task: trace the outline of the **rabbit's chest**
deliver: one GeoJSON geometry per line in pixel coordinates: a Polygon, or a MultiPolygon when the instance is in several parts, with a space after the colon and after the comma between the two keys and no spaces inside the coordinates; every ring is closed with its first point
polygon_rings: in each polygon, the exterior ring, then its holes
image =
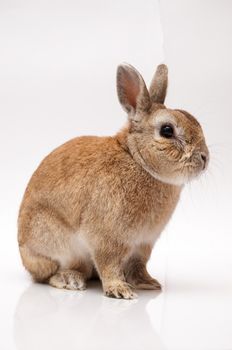
{"type": "Polygon", "coordinates": [[[180,189],[173,186],[173,187],[164,184],[162,189],[158,191],[156,188],[147,195],[145,200],[141,202],[141,206],[136,217],[134,219],[135,224],[133,228],[133,237],[134,235],[133,245],[136,246],[142,244],[149,244],[153,245],[155,241],[163,230],[170,219],[176,206],[178,202],[180,193],[180,189]]]}

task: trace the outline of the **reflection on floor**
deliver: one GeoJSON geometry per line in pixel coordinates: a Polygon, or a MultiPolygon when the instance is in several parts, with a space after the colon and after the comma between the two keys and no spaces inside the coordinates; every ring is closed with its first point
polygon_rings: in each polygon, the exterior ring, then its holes
{"type": "Polygon", "coordinates": [[[64,291],[42,285],[32,284],[23,294],[20,299],[15,312],[14,333],[17,348],[27,350],[36,349],[49,349],[52,343],[52,349],[63,349],[67,347],[70,349],[118,349],[120,342],[120,349],[128,348],[135,349],[149,349],[151,345],[156,349],[164,349],[159,335],[153,325],[147,309],[149,304],[159,298],[160,294],[149,291],[145,292],[139,299],[130,301],[104,297],[98,282],[92,282],[88,290],[82,292],[64,291]]]}
{"type": "Polygon", "coordinates": [[[31,284],[21,296],[17,305],[14,318],[14,338],[17,349],[30,350],[53,349],[60,350],[65,348],[72,349],[123,349],[148,350],[152,349],[161,350],[229,350],[232,343],[231,323],[232,319],[232,302],[231,293],[215,291],[205,293],[190,289],[183,292],[177,290],[169,292],[140,291],[138,299],[132,301],[112,299],[103,296],[99,282],[91,282],[87,291],[78,292],[59,290],[45,285],[31,284]]]}

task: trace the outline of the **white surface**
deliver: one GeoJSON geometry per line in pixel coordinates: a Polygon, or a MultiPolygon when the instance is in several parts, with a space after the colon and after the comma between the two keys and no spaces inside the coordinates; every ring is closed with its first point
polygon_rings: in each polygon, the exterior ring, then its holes
{"type": "Polygon", "coordinates": [[[0,269],[1,275],[0,308],[0,348],[9,350],[22,349],[86,349],[227,350],[232,349],[232,232],[230,221],[232,188],[231,94],[232,76],[231,64],[232,6],[231,1],[169,0],[80,1],[45,0],[39,1],[0,1],[0,144],[1,169],[0,195],[0,269]],[[211,152],[211,161],[209,170],[205,176],[185,188],[179,205],[171,222],[163,234],[155,249],[148,269],[164,286],[163,292],[141,291],[136,302],[103,298],[99,284],[92,283],[86,292],[59,291],[47,286],[32,284],[22,267],[18,254],[16,235],[17,212],[27,181],[42,158],[55,147],[74,136],[82,134],[112,134],[123,125],[125,117],[117,100],[115,86],[115,67],[123,60],[136,66],[149,84],[156,65],[163,61],[169,65],[170,86],[166,105],[175,108],[185,108],[197,117],[203,126],[211,152]]]}

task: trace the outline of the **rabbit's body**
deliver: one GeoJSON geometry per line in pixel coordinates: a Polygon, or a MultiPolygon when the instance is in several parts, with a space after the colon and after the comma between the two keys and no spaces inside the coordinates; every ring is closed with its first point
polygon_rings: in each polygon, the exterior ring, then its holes
{"type": "MultiPolygon", "coordinates": [[[[47,156],[33,175],[26,190],[19,214],[19,245],[23,264],[37,281],[47,282],[54,287],[72,289],[84,289],[88,279],[97,275],[101,278],[105,294],[114,297],[132,298],[134,294],[130,287],[152,289],[160,288],[160,284],[147,273],[146,266],[154,244],[170,217],[178,201],[182,185],[181,181],[187,176],[192,176],[192,164],[194,159],[194,172],[199,172],[202,167],[202,160],[199,151],[195,152],[190,164],[186,164],[186,152],[170,148],[175,142],[156,135],[159,121],[169,118],[186,123],[186,134],[191,128],[191,140],[195,138],[199,149],[207,151],[199,125],[194,118],[184,112],[168,110],[158,102],[150,106],[146,116],[138,122],[138,115],[143,115],[145,110],[147,95],[141,95],[141,102],[138,96],[136,102],[132,100],[132,93],[139,93],[139,87],[131,89],[125,107],[139,103],[139,108],[135,115],[136,119],[129,122],[125,128],[113,137],[80,137],[67,142],[47,156]],[[175,157],[175,161],[168,161],[168,157],[175,157]],[[167,151],[165,162],[161,159],[167,151]],[[187,165],[188,173],[182,171],[187,165]]],[[[133,77],[124,77],[130,84],[133,77]]],[[[125,96],[125,90],[122,97],[119,92],[120,102],[125,96]]]]}
{"type": "MultiPolygon", "coordinates": [[[[19,241],[23,259],[23,252],[26,246],[26,256],[30,255],[36,259],[37,255],[51,259],[62,269],[70,269],[85,265],[88,273],[88,279],[95,272],[94,265],[94,254],[97,248],[108,251],[110,257],[113,253],[111,247],[115,245],[127,247],[127,252],[123,258],[126,270],[126,265],[134,255],[138,254],[140,249],[146,245],[150,248],[146,258],[148,260],[153,245],[174,209],[179,197],[180,187],[163,183],[155,179],[140,166],[125,147],[122,132],[119,137],[80,137],[68,142],[51,153],[41,164],[33,176],[27,188],[20,211],[19,228],[19,241]]],[[[41,281],[45,280],[49,277],[50,269],[44,271],[31,269],[31,272],[35,279],[41,281]]]]}

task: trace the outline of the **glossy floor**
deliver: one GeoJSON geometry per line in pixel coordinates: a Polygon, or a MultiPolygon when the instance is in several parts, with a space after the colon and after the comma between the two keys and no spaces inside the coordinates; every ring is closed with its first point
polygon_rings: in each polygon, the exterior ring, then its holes
{"type": "Polygon", "coordinates": [[[2,330],[1,339],[3,349],[21,349],[26,350],[55,349],[60,350],[65,348],[74,349],[126,349],[189,350],[231,350],[232,338],[231,326],[232,320],[232,287],[209,283],[199,284],[191,283],[186,274],[183,278],[183,283],[172,284],[161,292],[147,291],[140,291],[137,299],[132,301],[112,299],[103,296],[99,282],[90,282],[86,291],[78,292],[59,290],[45,285],[33,284],[25,280],[19,291],[19,284],[15,278],[12,287],[8,283],[9,295],[1,307],[1,316],[8,317],[1,326],[2,330]],[[12,324],[8,324],[10,315],[12,319],[12,324]],[[12,309],[12,300],[15,305],[12,309]],[[16,296],[18,300],[15,304],[16,296]]]}

